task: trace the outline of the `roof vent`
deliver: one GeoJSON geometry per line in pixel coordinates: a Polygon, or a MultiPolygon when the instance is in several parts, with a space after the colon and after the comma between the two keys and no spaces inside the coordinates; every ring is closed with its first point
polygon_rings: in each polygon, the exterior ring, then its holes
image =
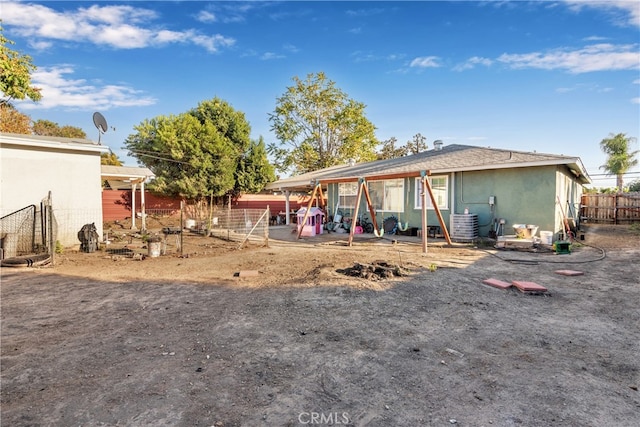
{"type": "Polygon", "coordinates": [[[443,145],[443,141],[441,140],[436,140],[433,142],[434,148],[434,150],[441,150],[443,145]]]}

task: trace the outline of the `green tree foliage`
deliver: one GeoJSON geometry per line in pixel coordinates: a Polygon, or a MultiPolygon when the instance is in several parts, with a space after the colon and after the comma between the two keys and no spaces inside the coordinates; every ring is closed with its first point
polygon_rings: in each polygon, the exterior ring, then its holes
{"type": "Polygon", "coordinates": [[[31,122],[31,118],[15,109],[10,103],[0,103],[0,132],[14,133],[19,134],[32,134],[31,122]]]}
{"type": "Polygon", "coordinates": [[[23,55],[9,48],[9,46],[16,43],[4,37],[2,25],[0,28],[0,89],[3,94],[0,104],[10,104],[12,99],[22,100],[28,98],[34,101],[38,101],[42,98],[41,89],[34,87],[31,83],[31,74],[37,68],[32,62],[32,58],[27,55],[23,55]]]}
{"type": "Polygon", "coordinates": [[[405,146],[406,150],[408,154],[417,154],[424,151],[428,148],[426,141],[426,137],[418,133],[414,135],[412,140],[407,142],[405,146]]]}
{"type": "Polygon", "coordinates": [[[616,185],[620,192],[623,188],[623,175],[632,167],[638,164],[636,157],[639,151],[631,151],[631,144],[635,142],[635,138],[628,137],[623,133],[617,134],[610,134],[608,138],[603,139],[600,143],[601,150],[607,155],[606,163],[600,167],[608,174],[616,176],[616,185]]]}
{"type": "Polygon", "coordinates": [[[275,181],[276,177],[274,168],[268,161],[266,146],[261,136],[258,141],[251,141],[249,148],[246,152],[240,159],[236,172],[236,185],[235,189],[237,193],[259,193],[269,183],[275,181]]]}
{"type": "Polygon", "coordinates": [[[629,192],[640,192],[640,179],[636,179],[630,183],[628,187],[629,192]]]}
{"type": "Polygon", "coordinates": [[[287,88],[285,93],[277,99],[275,111],[269,117],[273,130],[282,145],[270,144],[268,150],[275,160],[276,168],[281,171],[291,171],[296,174],[303,173],[345,163],[352,159],[356,161],[367,161],[376,159],[375,147],[379,144],[375,136],[375,126],[364,116],[365,105],[350,98],[322,73],[308,74],[306,80],[293,77],[294,85],[287,88]]]}
{"type": "Polygon", "coordinates": [[[160,193],[192,199],[202,199],[211,196],[219,197],[231,192],[236,188],[236,171],[240,161],[250,146],[250,127],[243,114],[233,109],[227,102],[216,98],[201,103],[189,112],[174,116],[160,116],[143,122],[135,128],[136,134],[129,135],[125,143],[130,155],[134,156],[157,176],[150,184],[150,188],[160,193]]]}
{"type": "Polygon", "coordinates": [[[378,153],[378,159],[381,160],[402,157],[407,155],[407,150],[406,146],[396,147],[397,141],[396,137],[391,137],[381,143],[381,149],[378,153]]]}
{"type": "Polygon", "coordinates": [[[68,125],[60,126],[56,123],[48,120],[38,120],[33,123],[33,132],[35,135],[50,136],[72,138],[80,138],[85,139],[87,136],[85,132],[80,128],[68,125]]]}
{"type": "Polygon", "coordinates": [[[119,166],[123,165],[121,161],[115,153],[111,152],[107,153],[101,153],[101,165],[119,166]]]}

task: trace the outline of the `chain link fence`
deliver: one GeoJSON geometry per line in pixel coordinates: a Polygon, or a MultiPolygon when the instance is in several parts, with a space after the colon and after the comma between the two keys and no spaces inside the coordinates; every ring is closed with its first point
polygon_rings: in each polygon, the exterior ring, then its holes
{"type": "Polygon", "coordinates": [[[241,248],[248,241],[268,246],[269,236],[270,213],[269,208],[265,209],[230,209],[215,211],[212,214],[210,223],[205,231],[209,235],[231,241],[238,241],[241,248]]]}

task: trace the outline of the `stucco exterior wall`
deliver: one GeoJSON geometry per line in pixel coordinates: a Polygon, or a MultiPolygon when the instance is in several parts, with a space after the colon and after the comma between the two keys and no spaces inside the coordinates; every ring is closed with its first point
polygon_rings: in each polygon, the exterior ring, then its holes
{"type": "Polygon", "coordinates": [[[3,144],[0,148],[0,211],[5,215],[32,204],[38,205],[51,191],[58,232],[57,238],[63,246],[80,245],[76,234],[84,224],[95,222],[99,235],[102,236],[102,223],[100,165],[100,151],[81,151],[53,150],[41,147],[31,147],[3,144]]]}

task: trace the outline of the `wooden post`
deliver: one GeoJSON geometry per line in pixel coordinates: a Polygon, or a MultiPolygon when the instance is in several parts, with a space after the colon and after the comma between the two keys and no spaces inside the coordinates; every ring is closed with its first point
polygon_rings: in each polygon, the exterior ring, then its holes
{"type": "MultiPolygon", "coordinates": [[[[450,246],[452,244],[448,230],[445,224],[440,210],[433,194],[432,188],[427,178],[426,181],[426,187],[429,195],[437,217],[444,235],[445,239],[450,246]]],[[[430,175],[430,171],[427,171],[427,175],[430,175]]]]}
{"type": "Polygon", "coordinates": [[[363,188],[369,211],[370,214],[372,219],[372,223],[375,231],[376,230],[378,229],[375,210],[372,205],[372,204],[369,192],[368,193],[368,188],[364,182],[363,184],[363,188]]]}
{"type": "Polygon", "coordinates": [[[184,200],[181,200],[180,205],[180,255],[183,256],[183,235],[184,229],[183,216],[184,204],[184,200]]]}
{"type": "Polygon", "coordinates": [[[360,178],[358,182],[359,182],[357,196],[356,200],[354,213],[351,221],[349,237],[348,242],[348,246],[352,245],[353,238],[355,230],[355,226],[362,194],[363,188],[366,184],[365,185],[364,179],[360,178]]]}
{"type": "Polygon", "coordinates": [[[428,233],[427,226],[428,228],[427,215],[427,200],[426,196],[427,192],[428,172],[422,172],[421,178],[422,190],[420,196],[421,196],[422,214],[422,234],[421,238],[422,244],[422,249],[423,253],[427,253],[427,237],[428,233]]]}

